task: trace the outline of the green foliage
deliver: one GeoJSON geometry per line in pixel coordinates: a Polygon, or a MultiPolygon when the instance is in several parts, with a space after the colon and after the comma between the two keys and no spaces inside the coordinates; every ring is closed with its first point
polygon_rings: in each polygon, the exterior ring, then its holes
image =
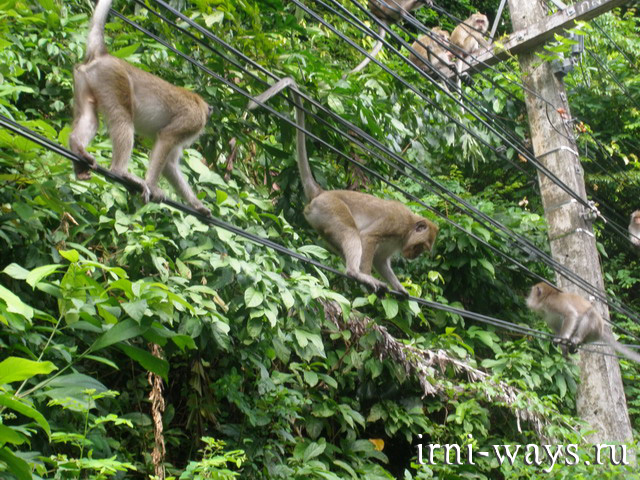
{"type": "MultiPolygon", "coordinates": [[[[356,285],[157,204],[143,205],[139,198],[95,175],[90,182],[75,181],[69,161],[3,129],[0,141],[0,478],[119,478],[155,475],[151,453],[155,439],[147,375],[163,378],[165,465],[169,478],[326,479],[539,478],[541,469],[520,463],[499,465],[495,458],[477,458],[477,465],[417,465],[417,440],[490,450],[492,445],[542,443],[535,422],[517,421],[513,410],[533,411],[548,420],[542,433],[556,444],[580,443],[586,432],[574,414],[578,369],[545,340],[524,337],[394,298],[369,295],[356,285]],[[367,317],[415,350],[438,350],[491,374],[491,381],[476,382],[447,366],[418,378],[384,349],[379,333],[370,328],[357,336],[340,322],[367,317]],[[512,408],[498,399],[500,381],[520,390],[512,408]],[[338,303],[342,314],[332,320],[325,311],[326,300],[338,303]],[[421,380],[442,388],[440,396],[424,396],[421,380]],[[151,344],[162,347],[162,359],[152,353],[151,344]]],[[[360,56],[289,1],[178,1],[169,3],[271,71],[295,77],[306,93],[427,173],[464,200],[540,246],[547,245],[545,228],[533,184],[495,152],[503,143],[490,129],[387,51],[380,59],[419,88],[413,92],[372,64],[360,76],[341,78],[360,56]]],[[[261,112],[243,117],[247,100],[114,17],[106,26],[110,52],[175,84],[199,91],[214,108],[213,119],[196,145],[184,153],[183,170],[216,217],[340,269],[341,260],[321,245],[301,215],[303,204],[294,159],[295,129],[261,112]]],[[[360,134],[349,140],[334,129],[339,124],[324,113],[308,120],[308,128],[330,146],[309,140],[312,167],[320,183],[330,188],[354,188],[407,203],[400,193],[363,172],[363,163],[421,201],[408,202],[413,211],[437,220],[442,228],[434,253],[411,262],[396,261],[398,277],[413,295],[521,323],[533,323],[521,300],[531,281],[483,241],[517,258],[539,274],[551,275],[531,258],[522,258],[501,236],[441,199],[429,184],[390,165],[388,156],[372,154],[360,134]],[[461,231],[436,218],[429,206],[463,227],[461,231]]],[[[0,1],[0,113],[54,141],[66,145],[70,132],[73,65],[82,59],[91,1],[0,1]]],[[[624,162],[638,163],[627,145],[637,132],[637,110],[624,108],[622,96],[584,91],[577,80],[572,85],[572,103],[620,164],[612,173],[624,177],[624,162]],[[607,111],[615,105],[617,129],[607,111]]],[[[512,60],[466,89],[492,120],[513,130],[521,140],[527,136],[517,65],[512,60]]],[[[265,87],[257,79],[143,9],[118,1],[114,7],[239,86],[255,94],[265,87]]],[[[599,231],[611,293],[638,308],[637,259],[599,231]]],[[[603,17],[602,26],[637,60],[637,19],[630,10],[603,17]]],[[[616,478],[624,469],[581,465],[544,472],[545,478],[616,478]]],[[[634,427],[640,429],[638,366],[621,363],[634,427]]],[[[613,48],[601,54],[631,92],[637,91],[637,69],[627,67],[613,48]]],[[[618,182],[591,175],[588,180],[632,210],[633,196],[618,182]]],[[[493,15],[498,1],[443,2],[443,7],[464,19],[476,8],[493,15]]],[[[103,128],[89,148],[101,164],[108,165],[112,148],[103,128]]],[[[367,41],[354,26],[316,4],[325,19],[364,45],[367,41]]],[[[130,166],[141,174],[151,142],[140,140],[130,166]]],[[[453,25],[425,8],[417,14],[428,24],[453,25]]],[[[589,33],[599,53],[606,43],[596,30],[589,33]]],[[[604,91],[606,81],[589,68],[593,84],[604,91]]],[[[288,115],[291,107],[275,99],[271,105],[288,115]]],[[[625,319],[613,317],[634,333],[640,330],[625,319]]],[[[507,160],[520,162],[513,148],[504,151],[507,160]]],[[[351,1],[344,7],[363,18],[351,1]]]]}

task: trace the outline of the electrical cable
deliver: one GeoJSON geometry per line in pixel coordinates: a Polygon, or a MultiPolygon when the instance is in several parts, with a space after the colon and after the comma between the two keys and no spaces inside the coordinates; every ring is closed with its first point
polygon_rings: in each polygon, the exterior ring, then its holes
{"type": "MultiPolygon", "coordinates": [[[[596,298],[606,303],[614,309],[626,315],[637,323],[640,323],[640,318],[634,313],[604,294],[597,288],[540,250],[523,237],[516,234],[465,202],[467,207],[473,210],[498,228],[506,232],[511,232],[520,242],[524,242],[526,246],[519,245],[528,253],[535,252],[542,257],[546,258],[549,265],[553,265],[558,272],[596,298]]],[[[387,67],[372,57],[362,48],[336,30],[333,26],[303,4],[298,0],[291,1],[362,53],[370,57],[374,62],[432,105],[438,109],[437,105],[412,86],[396,75],[387,67]]],[[[560,188],[564,185],[563,189],[580,203],[591,209],[590,205],[563,183],[558,180],[560,188]]],[[[401,159],[400,160],[410,168],[420,173],[428,182],[436,182],[418,168],[401,159]]],[[[448,193],[458,201],[464,201],[450,192],[448,193]]],[[[554,175],[547,170],[546,175],[553,179],[554,175]]],[[[453,121],[458,124],[455,119],[448,117],[453,121]]],[[[485,122],[478,118],[481,122],[488,126],[485,122]]],[[[397,53],[394,47],[389,47],[397,53]]],[[[321,0],[315,2],[323,4],[321,0]]]]}
{"type": "MultiPolygon", "coordinates": [[[[285,255],[360,284],[345,273],[306,256],[298,253],[273,241],[246,231],[234,225],[212,216],[206,216],[191,207],[165,197],[161,202],[186,214],[194,216],[204,224],[224,229],[257,244],[271,249],[285,255]]],[[[417,297],[407,296],[390,289],[389,293],[400,299],[404,299],[415,302],[425,307],[457,315],[491,325],[500,328],[543,339],[552,338],[553,334],[478,313],[427,300],[417,297]]],[[[72,161],[89,167],[88,163],[84,158],[76,156],[73,152],[41,135],[0,114],[0,126],[72,161]]],[[[98,165],[94,171],[100,175],[124,186],[129,190],[140,191],[139,185],[118,174],[98,165]]]]}
{"type": "MultiPolygon", "coordinates": [[[[251,233],[216,217],[204,215],[191,207],[165,197],[161,202],[166,205],[196,218],[206,225],[221,228],[252,242],[336,275],[357,282],[345,273],[292,250],[268,239],[251,233]]],[[[389,293],[402,300],[413,301],[425,307],[435,310],[442,311],[490,325],[497,328],[544,340],[556,337],[551,333],[542,331],[482,314],[423,299],[419,297],[407,296],[391,289],[389,293]]],[[[0,115],[0,126],[74,162],[90,167],[89,163],[84,158],[76,156],[73,152],[1,114],[0,115]]],[[[94,171],[102,176],[122,185],[130,191],[140,191],[139,185],[124,177],[98,165],[94,171]]],[[[589,344],[584,344],[577,347],[584,351],[624,359],[617,355],[589,348],[589,344]]]]}
{"type": "Polygon", "coordinates": [[[602,35],[606,37],[613,46],[626,60],[631,67],[635,63],[627,54],[611,37],[599,24],[595,19],[591,22],[602,35]]]}
{"type": "MultiPolygon", "coordinates": [[[[569,270],[565,267],[559,264],[555,265],[556,270],[560,270],[565,269],[567,273],[566,275],[570,279],[572,274],[574,278],[578,280],[582,280],[582,283],[587,287],[582,287],[586,289],[585,290],[589,291],[589,286],[592,290],[592,295],[597,298],[600,296],[599,292],[587,282],[582,279],[569,270]]],[[[162,43],[168,48],[172,49],[176,53],[191,62],[197,65],[197,62],[181,52],[178,51],[169,45],[165,41],[164,43],[157,37],[153,35],[149,33],[153,38],[162,43]]],[[[622,307],[616,305],[610,300],[604,300],[601,298],[599,298],[607,303],[616,310],[620,311],[629,317],[633,319],[635,318],[634,314],[629,311],[623,311],[627,309],[620,310],[622,307]]],[[[251,96],[246,93],[232,84],[228,84],[225,79],[220,81],[227,84],[229,87],[246,96],[251,99],[251,96]]],[[[120,16],[123,20],[136,28],[140,29],[142,31],[146,31],[133,22],[129,20],[124,17],[120,16]]],[[[284,120],[290,123],[295,127],[295,123],[288,119],[284,118],[268,107],[266,109],[275,114],[284,120]]],[[[495,222],[489,217],[485,215],[478,211],[482,215],[487,218],[493,223],[501,226],[499,223],[495,222]]],[[[320,139],[309,132],[305,132],[313,138],[317,139],[317,140],[323,142],[320,139]]],[[[531,249],[524,248],[524,252],[531,253],[531,249]]],[[[203,71],[207,71],[206,67],[201,66],[203,71]]],[[[407,163],[405,160],[400,157],[399,158],[402,162],[407,163]]],[[[549,257],[547,258],[554,263],[555,261],[549,257]]],[[[384,181],[388,184],[389,182],[382,178],[380,179],[384,181]]],[[[218,77],[217,74],[212,73],[214,77],[218,77]]],[[[535,251],[538,247],[533,246],[535,251]]],[[[630,332],[626,332],[630,335],[633,336],[630,332]]],[[[328,145],[326,145],[331,148],[336,149],[328,145]]],[[[456,207],[461,208],[457,204],[456,207]]],[[[545,254],[538,249],[539,252],[545,254]]],[[[574,283],[579,284],[575,280],[574,283]]],[[[392,154],[392,151],[387,153],[392,154]]],[[[433,179],[428,178],[429,181],[433,179]]],[[[351,160],[348,156],[347,159],[351,160]]],[[[409,163],[408,166],[412,167],[409,163]]],[[[468,203],[467,206],[471,206],[468,203]]],[[[337,153],[342,153],[338,151],[337,153]]],[[[171,7],[169,7],[172,11],[171,7]]],[[[445,187],[440,187],[443,188],[445,187]]],[[[429,208],[431,207],[426,207],[429,208]]],[[[620,328],[622,327],[617,327],[620,328]]]]}

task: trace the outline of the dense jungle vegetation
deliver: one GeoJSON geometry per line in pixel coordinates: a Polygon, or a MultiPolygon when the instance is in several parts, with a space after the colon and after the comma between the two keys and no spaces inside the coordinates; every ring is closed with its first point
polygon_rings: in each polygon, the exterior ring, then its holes
{"type": "MultiPolygon", "coordinates": [[[[545,338],[515,332],[388,295],[376,298],[356,282],[312,266],[162,204],[150,203],[97,174],[89,181],[75,180],[71,160],[6,128],[0,128],[0,478],[177,478],[188,479],[519,479],[636,478],[626,467],[556,463],[499,462],[495,455],[447,463],[439,452],[433,464],[419,464],[419,444],[453,444],[493,453],[493,445],[577,445],[579,459],[592,458],[591,447],[580,442],[591,429],[575,414],[579,368],[545,338]]],[[[398,155],[469,205],[549,252],[535,167],[494,130],[505,129],[515,143],[530,144],[518,59],[511,58],[464,85],[466,109],[387,48],[378,57],[399,79],[372,63],[360,74],[341,78],[362,56],[320,19],[367,49],[374,43],[337,10],[338,4],[370,26],[373,22],[352,1],[252,0],[173,0],[166,2],[204,30],[199,30],[156,2],[115,2],[113,8],[196,61],[195,65],[112,14],[105,30],[109,52],[170,82],[200,93],[214,109],[204,133],[183,155],[183,171],[213,215],[248,232],[343,271],[343,264],[303,219],[304,200],[295,161],[295,128],[263,108],[245,115],[248,98],[240,92],[259,93],[277,77],[292,76],[317,106],[305,100],[311,164],[321,186],[347,188],[401,201],[441,226],[434,252],[412,261],[394,260],[396,273],[411,295],[545,331],[545,323],[527,310],[523,299],[534,280],[502,253],[554,282],[554,271],[535,254],[516,250],[501,232],[455,205],[425,178],[391,161],[398,155]],[[369,136],[390,151],[373,156],[369,136]],[[329,112],[352,123],[348,128],[329,112]]],[[[622,232],[600,219],[594,223],[608,293],[634,311],[640,311],[640,263],[624,232],[631,212],[639,208],[640,58],[640,15],[633,3],[578,27],[587,48],[565,80],[590,196],[622,232]]],[[[0,114],[66,148],[71,130],[74,66],[83,59],[92,0],[0,0],[0,114]]],[[[479,9],[494,20],[499,0],[441,0],[438,9],[420,8],[415,16],[427,26],[453,30],[456,21],[479,9]]],[[[636,444],[640,439],[640,366],[622,359],[620,363],[636,444]]],[[[107,168],[112,145],[103,124],[89,150],[107,168]]],[[[138,138],[130,167],[143,177],[151,141],[138,138]]],[[[540,59],[541,63],[571,49],[571,41],[557,36],[540,59]]],[[[612,311],[612,321],[640,337],[640,324],[612,311]]],[[[268,104],[287,118],[294,118],[292,105],[279,97],[268,104]]],[[[392,28],[410,44],[417,30],[408,24],[392,28]]],[[[506,12],[497,36],[511,32],[506,12]]],[[[631,344],[635,339],[622,334],[619,340],[631,344]]]]}

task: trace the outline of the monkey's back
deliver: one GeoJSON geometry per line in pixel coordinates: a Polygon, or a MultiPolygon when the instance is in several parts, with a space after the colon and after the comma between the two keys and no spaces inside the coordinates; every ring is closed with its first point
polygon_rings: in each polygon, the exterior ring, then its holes
{"type": "Polygon", "coordinates": [[[397,232],[406,231],[419,217],[403,204],[395,200],[383,199],[364,193],[346,190],[331,190],[324,191],[310,202],[305,209],[305,216],[315,216],[336,208],[336,201],[340,206],[344,205],[352,217],[356,227],[360,232],[365,232],[373,228],[382,236],[398,236],[397,232]]]}
{"type": "Polygon", "coordinates": [[[184,132],[186,142],[188,133],[201,131],[207,121],[209,106],[199,95],[184,88],[176,86],[119,58],[106,54],[97,57],[78,66],[77,70],[85,75],[99,108],[103,113],[112,108],[123,108],[132,116],[137,132],[147,136],[153,136],[169,124],[173,120],[176,124],[172,126],[177,136],[184,132]],[[116,105],[112,104],[114,98],[120,99],[116,105]]]}

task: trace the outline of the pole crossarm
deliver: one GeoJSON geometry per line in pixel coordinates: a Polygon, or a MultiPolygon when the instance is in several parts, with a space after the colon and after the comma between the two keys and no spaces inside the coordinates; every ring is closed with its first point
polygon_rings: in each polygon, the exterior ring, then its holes
{"type": "Polygon", "coordinates": [[[492,66],[513,55],[532,50],[539,45],[553,38],[554,34],[563,32],[573,27],[577,21],[588,21],[629,1],[630,0],[586,0],[574,4],[549,16],[544,17],[536,23],[511,34],[506,41],[500,42],[502,46],[478,54],[469,58],[470,65],[464,64],[461,69],[461,74],[470,70],[475,72],[484,70],[488,66],[492,66]]]}

